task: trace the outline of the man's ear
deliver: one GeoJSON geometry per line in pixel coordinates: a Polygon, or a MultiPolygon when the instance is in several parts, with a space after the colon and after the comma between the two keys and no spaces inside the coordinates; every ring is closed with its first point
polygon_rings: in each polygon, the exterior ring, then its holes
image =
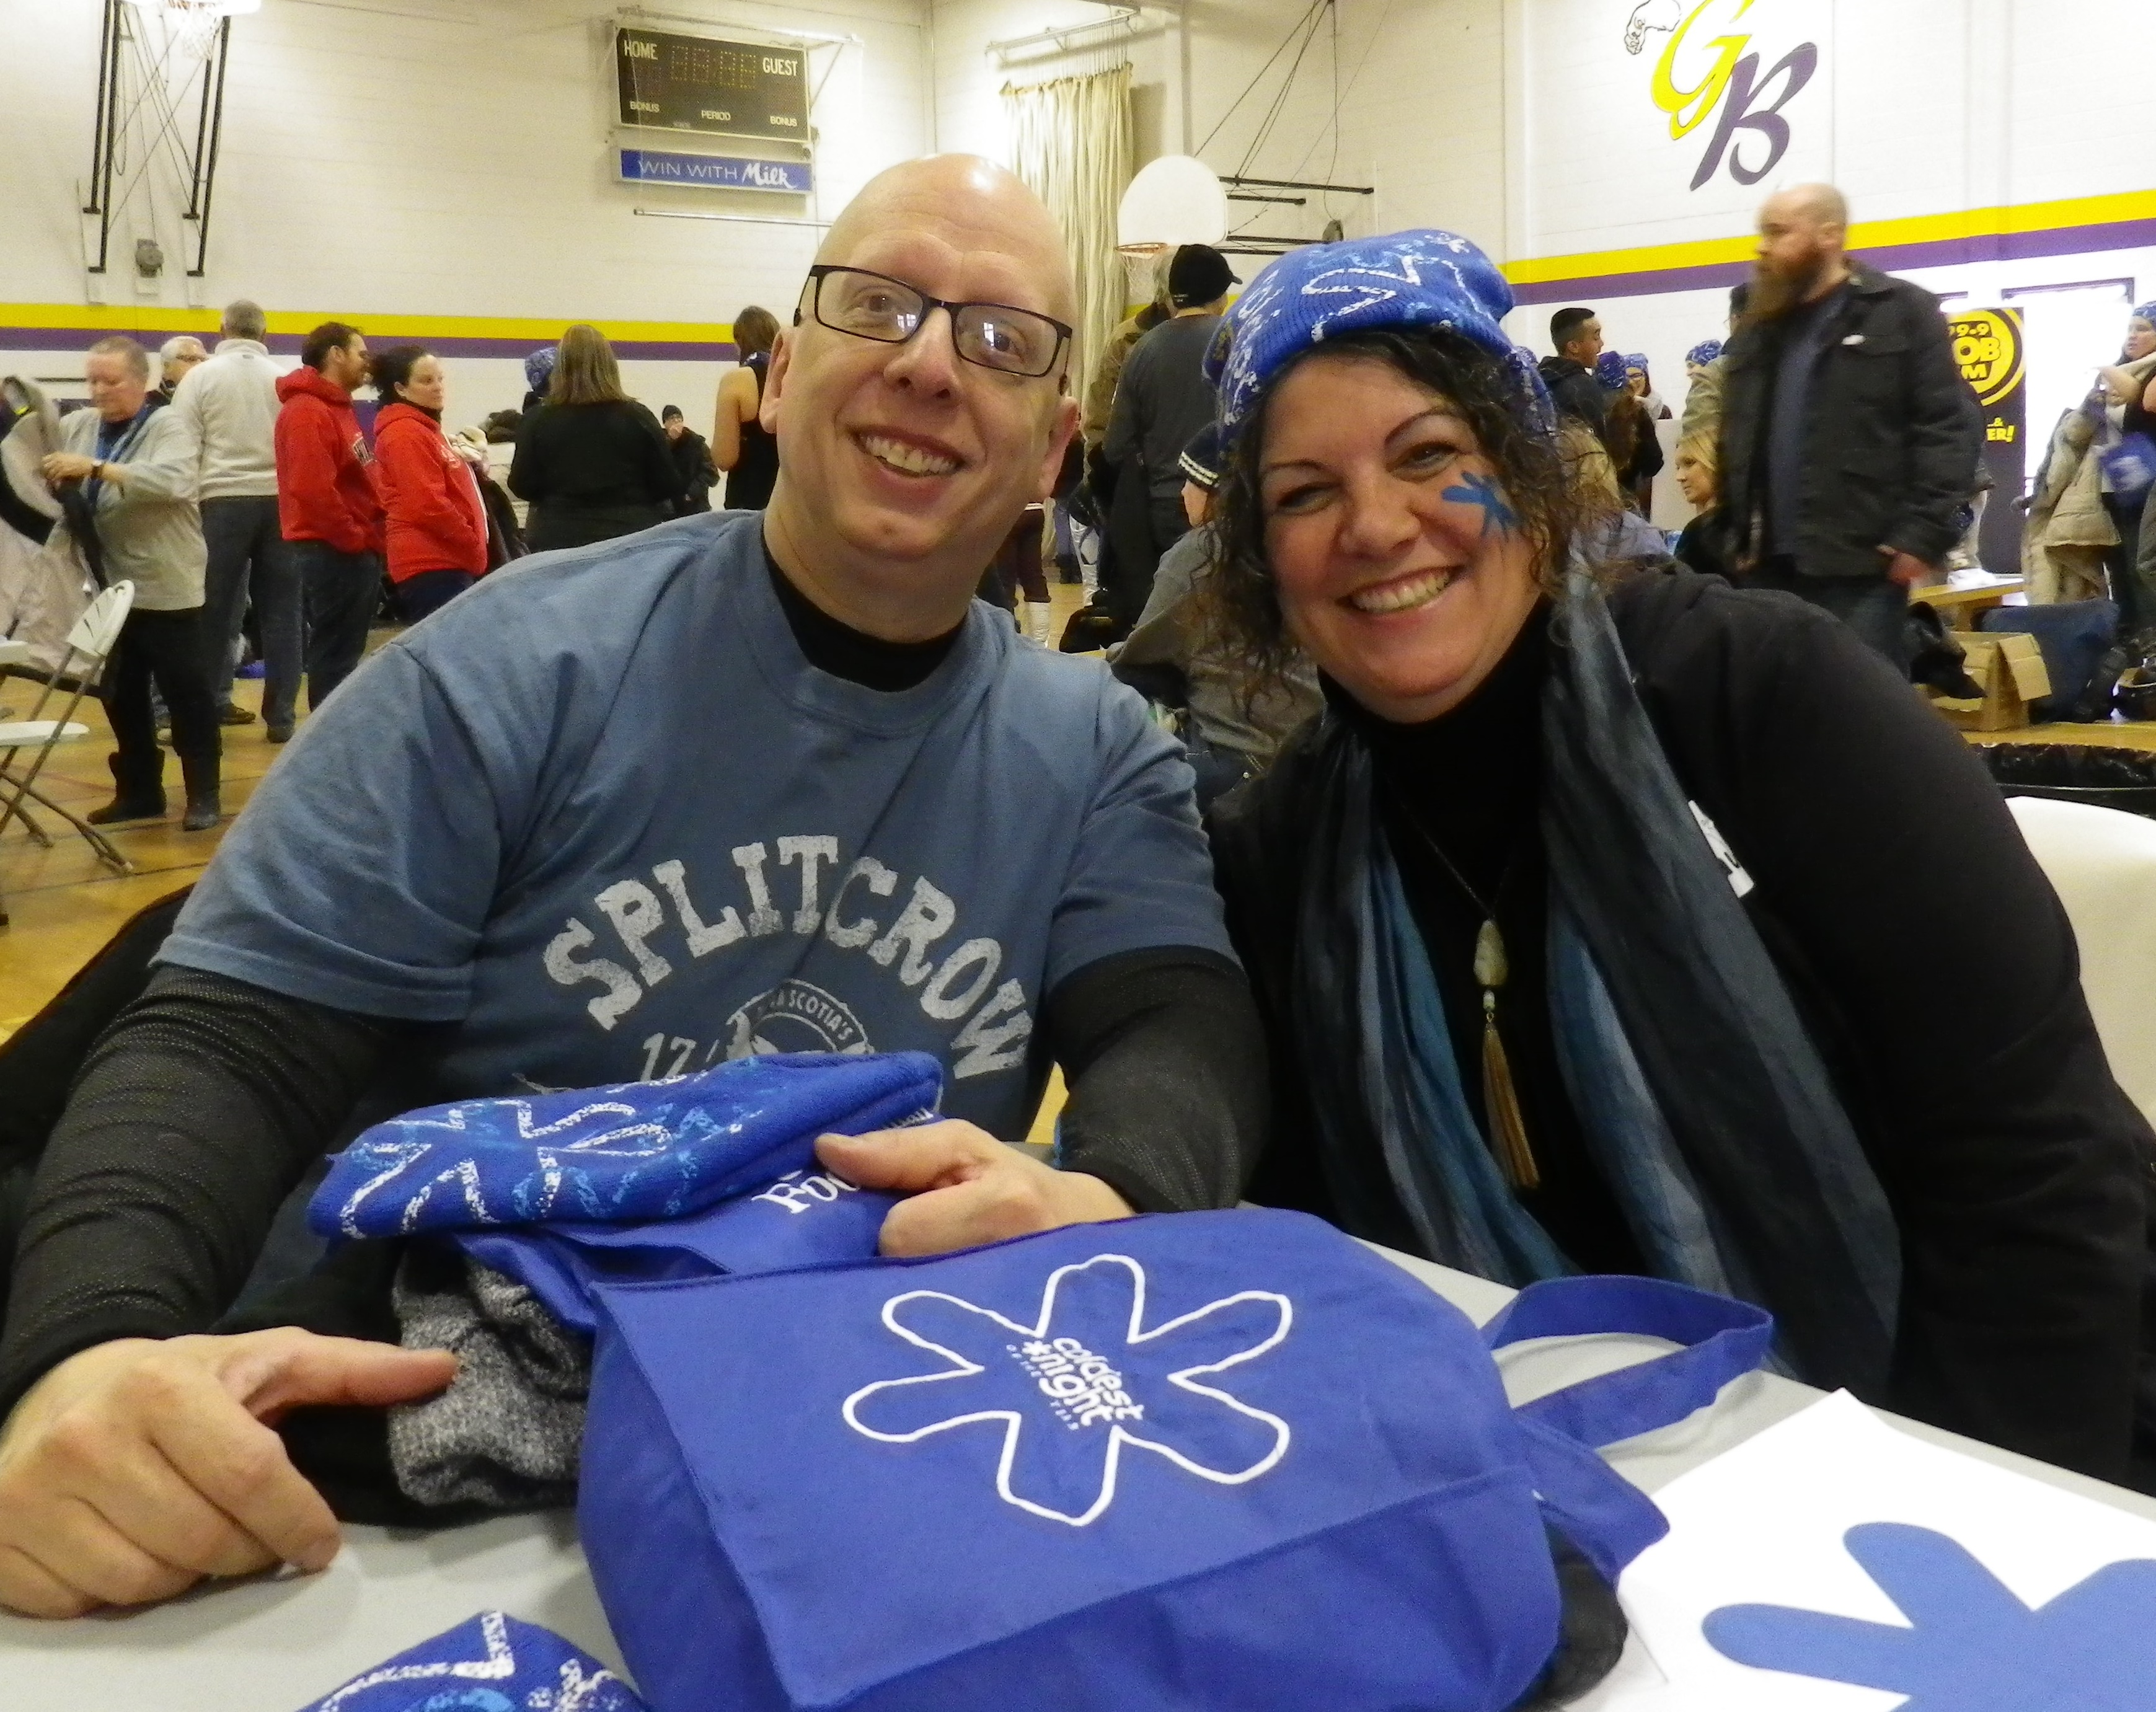
{"type": "Polygon", "coordinates": [[[778,428],[778,411],[797,332],[794,328],[780,331],[772,347],[757,415],[758,423],[767,432],[776,433],[778,428]]]}
{"type": "Polygon", "coordinates": [[[1065,394],[1058,397],[1044,459],[1040,469],[1035,499],[1045,502],[1053,495],[1062,470],[1070,443],[1077,428],[1081,413],[1078,403],[1065,394]]]}

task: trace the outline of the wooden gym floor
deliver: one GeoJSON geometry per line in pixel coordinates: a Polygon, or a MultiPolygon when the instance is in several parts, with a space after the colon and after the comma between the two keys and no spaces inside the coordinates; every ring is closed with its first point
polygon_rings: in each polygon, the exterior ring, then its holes
{"type": "MultiPolygon", "coordinates": [[[[132,875],[117,876],[102,864],[80,836],[45,814],[54,847],[40,848],[13,822],[0,834],[0,892],[12,923],[0,930],[0,1040],[35,1013],[134,912],[195,880],[259,783],[285,751],[268,743],[259,717],[254,724],[224,730],[223,803],[227,817],[214,831],[188,835],[177,828],[182,798],[176,761],[168,763],[170,812],[165,822],[141,823],[114,832],[114,842],[136,867],[132,875]]],[[[91,726],[90,737],[57,749],[41,781],[52,796],[81,813],[110,799],[109,730],[98,703],[86,699],[77,717],[91,726]]],[[[2156,724],[2115,723],[2097,725],[2052,725],[2016,732],[1970,734],[1971,741],[2057,742],[2156,751],[2156,724]]],[[[23,716],[38,692],[35,684],[0,679],[0,703],[23,716]]],[[[1057,632],[1083,598],[1078,586],[1052,583],[1057,632]]],[[[243,679],[235,687],[235,700],[259,714],[262,681],[243,679]]],[[[1060,1082],[1051,1089],[1035,1139],[1045,1139],[1045,1122],[1060,1102],[1060,1082]]]]}

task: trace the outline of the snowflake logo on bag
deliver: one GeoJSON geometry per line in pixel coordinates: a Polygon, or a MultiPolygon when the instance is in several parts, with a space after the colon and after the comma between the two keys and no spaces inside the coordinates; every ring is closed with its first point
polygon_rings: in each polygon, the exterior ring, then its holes
{"type": "Polygon", "coordinates": [[[1147,1277],[1142,1264],[1127,1255],[1105,1254],[1055,1270],[1045,1284],[1035,1321],[1028,1325],[942,1291],[909,1291],[885,1303],[882,1323],[901,1339],[952,1364],[942,1372],[876,1381],[849,1396],[840,1412],[851,1428],[880,1443],[909,1445],[952,1430],[994,1423],[1003,1437],[995,1485],[1002,1499],[1034,1515],[1080,1528],[1094,1523],[1112,1506],[1125,1449],[1148,1452],[1214,1484],[1239,1485],[1264,1476],[1284,1458],[1292,1437],[1287,1422],[1208,1381],[1268,1354],[1286,1339],[1293,1318],[1291,1300],[1270,1291],[1241,1291],[1147,1330],[1147,1277]]]}

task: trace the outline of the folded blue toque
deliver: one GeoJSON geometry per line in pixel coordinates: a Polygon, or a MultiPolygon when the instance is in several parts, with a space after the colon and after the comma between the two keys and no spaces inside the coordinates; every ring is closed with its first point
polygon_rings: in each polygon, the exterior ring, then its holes
{"type": "Polygon", "coordinates": [[[309,1207],[309,1227],[324,1236],[382,1237],[574,1221],[622,1223],[674,1219],[815,1166],[814,1140],[824,1132],[860,1134],[932,1117],[941,1096],[941,1065],[928,1053],[878,1054],[788,1054],[745,1058],[685,1077],[524,1096],[474,1099],[419,1110],[367,1130],[337,1156],[309,1207]]]}
{"type": "Polygon", "coordinates": [[[552,1632],[489,1611],[414,1647],[352,1679],[302,1712],[648,1712],[644,1704],[614,1673],[552,1632]]]}

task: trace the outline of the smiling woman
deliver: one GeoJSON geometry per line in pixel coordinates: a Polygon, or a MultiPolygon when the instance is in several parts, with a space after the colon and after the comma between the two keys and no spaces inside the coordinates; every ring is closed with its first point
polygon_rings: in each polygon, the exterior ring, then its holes
{"type": "Polygon", "coordinates": [[[1332,676],[1392,718],[1430,718],[1465,697],[1512,643],[1538,595],[1558,592],[1567,549],[1592,503],[1566,476],[1553,442],[1525,420],[1513,370],[1463,334],[1383,329],[1332,338],[1291,359],[1273,384],[1278,402],[1240,435],[1223,488],[1219,613],[1255,677],[1271,679],[1307,649],[1332,676]],[[1402,558],[1400,543],[1415,537],[1420,544],[1402,558]]]}
{"type": "Polygon", "coordinates": [[[2112,1080],[2078,987],[2071,935],[1989,780],[1964,746],[1851,631],[1804,604],[1661,562],[1598,578],[1578,546],[1599,539],[1563,480],[1546,398],[1500,327],[1511,292],[1472,244],[1424,231],[1298,251],[1268,269],[1236,308],[1217,380],[1233,450],[1216,623],[1259,674],[1298,643],[1322,669],[1328,709],[1287,741],[1271,771],[1215,811],[1212,842],[1219,885],[1271,1039],[1276,1122],[1250,1198],[1317,1212],[1359,1235],[1517,1285],[1576,1270],[1647,1273],[1753,1299],[1777,1315],[1781,1356],[1801,1376],[2063,1464],[2119,1477],[2130,1442],[2146,1127],[2112,1080]]]}

